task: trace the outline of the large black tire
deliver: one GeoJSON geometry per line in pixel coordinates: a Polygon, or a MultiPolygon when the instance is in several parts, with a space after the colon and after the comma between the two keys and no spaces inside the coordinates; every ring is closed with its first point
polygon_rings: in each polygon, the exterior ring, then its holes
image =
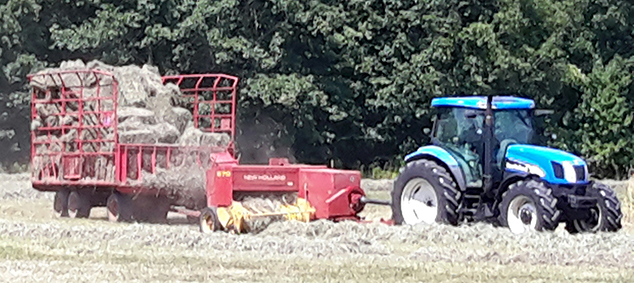
{"type": "Polygon", "coordinates": [[[590,218],[581,220],[571,220],[566,223],[566,230],[573,234],[578,233],[589,232],[591,233],[600,231],[615,232],[622,228],[621,221],[623,216],[620,203],[614,191],[607,185],[600,183],[595,183],[591,189],[590,195],[598,198],[597,207],[590,209],[590,218]]]}
{"type": "Polygon", "coordinates": [[[457,225],[460,218],[458,210],[462,195],[458,189],[454,180],[447,170],[434,161],[422,159],[408,163],[395,181],[392,193],[392,207],[393,217],[396,224],[414,224],[422,222],[428,223],[433,221],[444,224],[457,225]],[[432,190],[436,197],[422,201],[423,205],[428,205],[432,213],[426,219],[424,215],[418,216],[416,212],[409,203],[420,190],[432,190]],[[438,210],[433,211],[434,204],[438,210]],[[432,214],[436,213],[435,220],[432,214]],[[432,189],[427,186],[431,185],[432,189]]]}
{"type": "Polygon", "coordinates": [[[70,192],[66,189],[63,189],[56,192],[54,198],[53,208],[55,213],[57,217],[67,217],[69,216],[68,209],[68,200],[70,192]]]}
{"type": "Polygon", "coordinates": [[[554,231],[557,227],[562,213],[557,207],[558,200],[552,195],[552,189],[548,188],[542,181],[530,179],[516,182],[510,185],[507,191],[503,193],[500,205],[500,224],[511,229],[512,232],[517,234],[527,232],[532,230],[537,231],[554,231]]]}
{"type": "Polygon", "coordinates": [[[68,202],[67,206],[68,212],[68,216],[71,218],[88,218],[90,214],[92,206],[90,200],[90,194],[82,191],[71,191],[68,197],[68,202]]]}
{"type": "Polygon", "coordinates": [[[133,213],[133,204],[130,196],[125,195],[118,192],[113,192],[107,200],[106,208],[107,208],[108,217],[109,221],[114,222],[131,222],[133,213]]]}
{"type": "Polygon", "coordinates": [[[199,228],[202,233],[209,233],[221,230],[221,225],[217,215],[216,209],[211,207],[207,207],[201,210],[199,220],[199,228]]]}

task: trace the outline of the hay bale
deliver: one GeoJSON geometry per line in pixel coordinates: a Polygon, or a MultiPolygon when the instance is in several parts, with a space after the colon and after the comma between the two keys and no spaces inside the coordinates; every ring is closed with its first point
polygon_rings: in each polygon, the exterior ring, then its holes
{"type": "Polygon", "coordinates": [[[123,125],[123,127],[129,126],[130,128],[119,128],[126,130],[119,132],[119,142],[127,144],[173,144],[179,139],[179,131],[173,126],[166,123],[150,126],[146,126],[145,129],[128,130],[132,128],[137,127],[142,124],[130,125],[128,123],[123,125]]]}
{"type": "Polygon", "coordinates": [[[34,131],[41,127],[43,123],[41,121],[39,118],[32,119],[30,127],[31,131],[34,131]]]}
{"type": "Polygon", "coordinates": [[[153,131],[149,130],[134,130],[130,131],[119,132],[119,142],[127,144],[155,144],[157,140],[155,135],[153,131]]]}
{"type": "Polygon", "coordinates": [[[206,190],[206,183],[204,170],[194,163],[176,167],[172,167],[168,169],[161,168],[157,168],[155,174],[145,171],[142,174],[142,185],[162,191],[177,205],[182,205],[192,209],[199,209],[204,207],[206,190]]]}
{"type": "Polygon", "coordinates": [[[37,115],[43,119],[47,118],[53,114],[57,114],[61,113],[61,106],[57,104],[49,103],[45,104],[37,104],[35,108],[36,108],[37,115]]]}
{"type": "Polygon", "coordinates": [[[229,145],[231,141],[231,139],[228,134],[220,133],[206,133],[203,135],[202,142],[205,142],[200,145],[208,145],[206,144],[212,145],[218,147],[225,147],[229,145]]]}
{"type": "Polygon", "coordinates": [[[175,107],[170,110],[174,113],[173,114],[166,122],[167,122],[175,126],[178,130],[180,134],[178,135],[182,135],[190,122],[192,121],[192,117],[193,117],[190,111],[186,109],[179,107],[175,107]]]}
{"type": "MultiPolygon", "coordinates": [[[[61,74],[42,76],[34,76],[30,82],[31,86],[37,89],[42,90],[58,89],[63,86],[69,90],[78,89],[84,86],[92,86],[96,81],[95,77],[88,73],[61,73],[61,74]]],[[[82,60],[75,60],[65,61],[61,63],[59,68],[48,68],[35,74],[40,75],[55,73],[59,71],[76,70],[85,70],[87,67],[82,60]]]]}
{"type": "Polygon", "coordinates": [[[178,139],[178,144],[182,145],[191,146],[195,146],[226,147],[230,142],[230,138],[227,134],[221,133],[206,133],[196,128],[190,127],[188,126],[184,131],[179,140],[178,139]]]}
{"type": "Polygon", "coordinates": [[[160,143],[173,144],[179,139],[180,133],[176,127],[168,123],[162,123],[157,125],[149,127],[154,133],[157,137],[157,142],[160,143]]]}
{"type": "Polygon", "coordinates": [[[117,114],[118,122],[124,122],[128,119],[135,118],[141,122],[141,123],[153,125],[158,122],[154,112],[150,110],[144,108],[132,107],[119,107],[117,110],[117,114]]]}
{"type": "Polygon", "coordinates": [[[145,122],[137,117],[132,117],[120,123],[118,123],[117,127],[120,132],[137,130],[141,130],[146,128],[148,124],[144,123],[145,122]]]}

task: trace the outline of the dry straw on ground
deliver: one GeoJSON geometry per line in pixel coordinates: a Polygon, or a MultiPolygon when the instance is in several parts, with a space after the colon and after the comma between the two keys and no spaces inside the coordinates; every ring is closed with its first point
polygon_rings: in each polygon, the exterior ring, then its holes
{"type": "Polygon", "coordinates": [[[623,196],[621,201],[622,205],[622,209],[624,214],[624,220],[622,221],[629,223],[634,224],[634,175],[632,175],[628,181],[628,185],[625,191],[622,195],[623,196]]]}

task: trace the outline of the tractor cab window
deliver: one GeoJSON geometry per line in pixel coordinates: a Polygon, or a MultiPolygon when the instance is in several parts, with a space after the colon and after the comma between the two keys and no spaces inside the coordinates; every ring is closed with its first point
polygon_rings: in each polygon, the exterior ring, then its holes
{"type": "Polygon", "coordinates": [[[507,140],[514,143],[525,144],[530,144],[533,137],[533,128],[532,119],[529,110],[514,110],[509,110],[495,111],[495,136],[497,140],[501,142],[507,140]]]}
{"type": "Polygon", "coordinates": [[[482,166],[481,157],[483,153],[483,141],[482,137],[483,131],[484,111],[464,108],[440,108],[436,122],[434,134],[434,143],[450,152],[458,162],[466,176],[467,182],[470,186],[477,186],[481,179],[482,166]]]}
{"type": "Polygon", "coordinates": [[[514,144],[531,144],[533,137],[533,122],[531,112],[525,109],[510,109],[508,110],[501,110],[494,113],[495,124],[494,129],[494,138],[498,143],[494,154],[495,162],[499,169],[501,169],[506,151],[509,145],[514,144]]]}
{"type": "Polygon", "coordinates": [[[465,145],[465,143],[472,143],[481,140],[482,129],[484,118],[484,111],[478,110],[459,108],[449,108],[440,110],[436,123],[436,130],[434,134],[434,138],[441,143],[456,145],[465,145]]]}

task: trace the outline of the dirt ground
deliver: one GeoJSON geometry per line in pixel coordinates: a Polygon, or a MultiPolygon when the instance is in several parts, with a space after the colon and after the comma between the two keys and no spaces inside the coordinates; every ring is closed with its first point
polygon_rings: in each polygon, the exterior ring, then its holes
{"type": "MultiPolygon", "coordinates": [[[[182,218],[170,215],[170,225],[107,223],[104,208],[94,209],[90,220],[57,219],[52,212],[52,195],[38,192],[30,188],[28,175],[0,175],[0,281],[11,282],[111,282],[184,281],[240,282],[507,282],[634,282],[634,229],[628,225],[621,232],[578,235],[568,235],[562,228],[554,232],[515,236],[505,229],[483,225],[463,225],[459,227],[436,225],[406,226],[389,226],[378,223],[361,224],[320,221],[308,224],[291,222],[274,224],[259,234],[233,235],[222,232],[202,236],[195,225],[187,225],[182,218]]],[[[388,198],[389,190],[382,184],[365,182],[371,197],[388,198]]],[[[370,218],[391,217],[387,207],[368,206],[364,214],[370,218]]]]}

